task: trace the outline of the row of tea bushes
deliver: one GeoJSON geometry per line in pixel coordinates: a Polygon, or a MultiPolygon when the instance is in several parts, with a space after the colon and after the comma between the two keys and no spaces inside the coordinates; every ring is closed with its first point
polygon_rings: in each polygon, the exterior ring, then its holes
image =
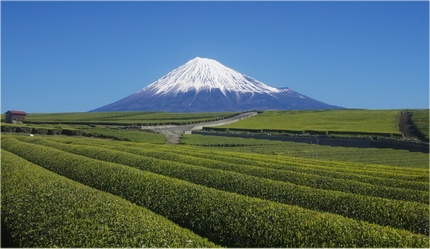
{"type": "MultiPolygon", "coordinates": [[[[377,185],[391,187],[422,191],[429,191],[429,183],[405,180],[394,178],[399,175],[390,175],[390,178],[384,177],[370,176],[365,174],[361,174],[353,172],[344,171],[338,172],[333,166],[329,167],[324,167],[296,162],[275,161],[271,162],[258,162],[259,158],[254,158],[250,157],[245,163],[241,163],[237,165],[250,165],[279,170],[292,171],[305,173],[322,176],[350,180],[377,185]]],[[[200,156],[196,153],[192,155],[186,155],[178,153],[173,153],[176,151],[171,148],[165,150],[161,147],[157,147],[137,148],[129,146],[107,145],[103,145],[103,147],[145,156],[154,157],[160,159],[191,164],[199,166],[204,165],[212,165],[212,167],[220,167],[221,164],[232,166],[231,162],[220,161],[213,159],[207,159],[200,156]]],[[[341,166],[344,169],[348,167],[346,163],[345,165],[341,166]]]]}
{"type": "Polygon", "coordinates": [[[429,183],[428,173],[428,169],[404,167],[383,165],[372,165],[360,163],[331,161],[281,156],[280,159],[274,159],[274,155],[254,155],[247,153],[218,151],[197,149],[187,150],[174,150],[175,153],[190,155],[232,163],[240,164],[244,164],[277,169],[291,168],[291,164],[299,166],[301,165],[307,168],[325,169],[333,171],[348,173],[354,173],[371,176],[387,178],[394,178],[409,181],[429,183]],[[288,158],[287,162],[284,160],[288,158]]]}
{"type": "Polygon", "coordinates": [[[78,145],[63,144],[43,139],[37,139],[25,138],[24,140],[92,158],[126,165],[199,184],[218,189],[273,201],[295,205],[315,210],[335,213],[345,216],[370,222],[409,230],[418,233],[427,234],[429,230],[428,205],[421,203],[400,201],[361,195],[312,188],[293,184],[286,182],[276,181],[227,171],[196,166],[203,165],[208,162],[194,157],[194,165],[180,163],[177,157],[175,162],[148,157],[148,155],[160,155],[156,152],[150,150],[146,154],[144,149],[134,149],[127,146],[116,146],[117,151],[100,146],[78,145]],[[131,150],[135,152],[140,151],[147,156],[140,156],[121,151],[131,150]]]}
{"type": "Polygon", "coordinates": [[[427,236],[415,234],[404,230],[381,226],[336,215],[304,209],[296,206],[286,205],[209,188],[184,181],[136,169],[122,165],[88,158],[44,146],[20,142],[12,138],[4,138],[2,145],[6,149],[33,162],[65,176],[95,188],[121,196],[133,202],[146,207],[166,217],[223,246],[236,247],[429,247],[429,242],[427,236]]]}
{"type": "Polygon", "coordinates": [[[216,245],[201,237],[146,209],[116,196],[96,190],[51,172],[25,160],[9,152],[2,150],[1,155],[2,160],[1,169],[2,221],[2,232],[9,234],[9,245],[2,242],[2,246],[23,247],[194,247],[216,247],[216,245]]]}
{"type": "Polygon", "coordinates": [[[52,128],[40,127],[24,125],[16,125],[2,124],[1,127],[1,132],[10,133],[22,133],[31,134],[52,135],[60,135],[77,136],[81,136],[85,134],[82,130],[65,128],[52,128]]]}
{"type": "Polygon", "coordinates": [[[281,181],[289,182],[300,185],[329,190],[334,190],[356,194],[372,196],[400,200],[428,203],[429,197],[429,193],[426,191],[421,191],[410,189],[392,188],[394,187],[381,186],[349,180],[335,178],[298,172],[288,172],[269,168],[265,168],[253,166],[249,166],[245,164],[239,165],[215,164],[199,164],[199,166],[220,169],[234,172],[244,174],[281,181]]]}
{"type": "Polygon", "coordinates": [[[369,137],[389,137],[402,138],[402,134],[400,132],[396,133],[382,132],[371,132],[349,131],[345,131],[323,130],[299,130],[277,129],[269,129],[237,128],[210,127],[203,127],[203,131],[214,132],[223,132],[228,133],[230,132],[235,133],[258,134],[265,133],[277,135],[292,136],[303,136],[307,135],[320,136],[332,136],[340,135],[345,137],[349,137],[353,136],[356,137],[360,136],[368,138],[369,137]]]}

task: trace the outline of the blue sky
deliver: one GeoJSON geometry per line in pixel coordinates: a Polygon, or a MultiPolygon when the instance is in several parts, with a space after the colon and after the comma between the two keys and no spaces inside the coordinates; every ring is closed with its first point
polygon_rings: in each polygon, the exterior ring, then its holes
{"type": "Polygon", "coordinates": [[[324,102],[349,108],[384,109],[429,108],[429,3],[425,1],[419,2],[144,2],[9,2],[1,1],[1,113],[10,109],[23,110],[29,112],[84,112],[100,107],[130,95],[158,79],[173,69],[198,56],[214,59],[229,67],[272,86],[279,87],[287,86],[300,93],[324,102]]]}

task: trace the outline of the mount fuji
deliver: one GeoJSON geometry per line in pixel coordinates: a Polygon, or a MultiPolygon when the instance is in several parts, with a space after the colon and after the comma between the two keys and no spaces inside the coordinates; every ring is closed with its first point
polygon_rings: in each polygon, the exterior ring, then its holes
{"type": "Polygon", "coordinates": [[[116,111],[130,111],[134,110],[151,111],[184,112],[210,112],[233,111],[260,110],[323,109],[339,109],[340,107],[327,104],[308,97],[292,90],[288,87],[282,88],[276,88],[265,84],[253,78],[231,69],[212,59],[196,57],[179,67],[173,70],[161,78],[137,92],[127,97],[115,102],[93,110],[93,112],[116,111]]]}

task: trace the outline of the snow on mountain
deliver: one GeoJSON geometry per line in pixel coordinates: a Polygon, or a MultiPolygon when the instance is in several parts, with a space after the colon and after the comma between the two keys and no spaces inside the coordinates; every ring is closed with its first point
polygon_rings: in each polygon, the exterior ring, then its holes
{"type": "Polygon", "coordinates": [[[185,64],[175,69],[142,90],[152,91],[158,94],[184,93],[193,90],[197,93],[203,90],[219,89],[225,97],[227,92],[233,92],[241,94],[246,93],[277,93],[281,90],[267,85],[261,82],[227,67],[216,61],[211,59],[196,57],[185,64]]]}
{"type": "Polygon", "coordinates": [[[299,93],[287,87],[283,88],[278,88],[272,87],[248,76],[231,69],[212,59],[196,57],[157,80],[134,94],[115,102],[91,111],[130,111],[134,110],[153,111],[184,112],[236,111],[278,109],[276,110],[301,109],[336,109],[340,107],[327,104],[313,99],[299,93]]]}

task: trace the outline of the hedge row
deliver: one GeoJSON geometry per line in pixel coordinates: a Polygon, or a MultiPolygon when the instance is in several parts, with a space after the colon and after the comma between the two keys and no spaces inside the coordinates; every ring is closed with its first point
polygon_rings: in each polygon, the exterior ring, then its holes
{"type": "MultiPolygon", "coordinates": [[[[79,145],[67,145],[44,140],[34,140],[33,142],[91,158],[122,164],[203,185],[209,187],[250,196],[288,204],[296,205],[315,210],[335,213],[345,216],[378,224],[401,228],[417,233],[428,234],[429,228],[428,205],[414,202],[395,201],[387,199],[357,195],[336,191],[330,191],[301,186],[289,183],[270,180],[221,170],[205,168],[182,163],[163,160],[98,147],[79,145]]],[[[206,162],[195,159],[196,164],[203,164],[206,162]]]]}
{"type": "Polygon", "coordinates": [[[306,173],[273,169],[254,166],[249,166],[253,164],[220,164],[199,164],[199,166],[226,170],[239,173],[280,181],[289,182],[300,185],[329,190],[334,190],[351,193],[399,200],[419,202],[424,203],[428,203],[429,197],[429,192],[416,190],[406,189],[375,185],[351,180],[334,178],[306,173]]]}
{"type": "Polygon", "coordinates": [[[62,134],[63,135],[76,136],[80,136],[84,135],[84,132],[80,130],[71,129],[55,128],[46,128],[38,127],[24,126],[8,125],[4,125],[2,124],[1,128],[1,132],[8,132],[27,133],[47,135],[58,135],[62,134]]]}
{"type": "MultiPolygon", "coordinates": [[[[298,165],[305,163],[307,167],[321,168],[327,165],[326,169],[339,171],[348,173],[351,172],[355,172],[360,174],[378,177],[401,179],[407,181],[416,181],[428,183],[428,173],[421,169],[416,171],[412,168],[408,168],[407,171],[403,168],[399,167],[399,170],[394,166],[367,165],[362,163],[356,163],[348,162],[342,163],[338,162],[299,158],[289,157],[288,160],[298,165]],[[296,160],[299,160],[303,162],[297,162],[296,160]]],[[[237,153],[220,152],[208,150],[204,150],[200,149],[172,150],[172,152],[185,155],[191,155],[197,157],[238,164],[250,165],[262,167],[268,167],[267,161],[272,161],[265,155],[257,155],[255,156],[247,154],[237,153]]],[[[282,164],[290,166],[288,162],[279,162],[275,165],[271,164],[273,169],[285,168],[282,164]]],[[[284,159],[288,157],[282,156],[284,159]]]]}
{"type": "MultiPolygon", "coordinates": [[[[299,163],[308,165],[312,164],[319,167],[324,166],[332,169],[341,170],[353,170],[359,173],[366,173],[373,172],[378,173],[382,176],[387,175],[390,179],[393,176],[388,176],[392,173],[410,175],[408,176],[417,175],[427,175],[429,169],[419,168],[406,168],[402,166],[384,165],[371,165],[363,163],[355,162],[349,162],[333,161],[313,159],[297,157],[288,157],[289,161],[290,161],[296,164],[299,163]]],[[[261,155],[252,154],[246,153],[239,153],[235,152],[234,155],[244,159],[248,159],[252,160],[257,159],[260,161],[269,162],[275,162],[278,164],[289,163],[284,160],[285,156],[261,155]]],[[[387,160],[387,154],[383,154],[382,157],[387,160]]],[[[363,156],[367,156],[365,150],[363,156]]],[[[356,148],[356,150],[361,150],[360,148],[356,148]]],[[[233,155],[228,153],[226,154],[231,156],[233,155]]],[[[227,153],[221,153],[224,155],[227,153]]],[[[411,179],[414,181],[417,179],[411,179]]]]}
{"type": "Polygon", "coordinates": [[[9,235],[9,245],[2,242],[2,246],[25,247],[163,247],[216,247],[216,245],[199,236],[148,210],[116,196],[93,189],[51,172],[25,160],[9,152],[2,150],[1,179],[2,209],[2,232],[9,235]]]}
{"type": "Polygon", "coordinates": [[[27,144],[12,138],[5,138],[2,144],[6,149],[45,167],[50,170],[98,189],[119,195],[131,201],[144,206],[180,224],[189,228],[223,246],[236,247],[429,247],[429,241],[427,236],[415,234],[407,231],[372,224],[327,213],[323,213],[297,207],[249,197],[205,187],[187,182],[147,172],[121,165],[87,158],[39,145],[27,144]]]}
{"type": "MultiPolygon", "coordinates": [[[[59,124],[82,125],[105,125],[128,126],[141,125],[145,126],[162,125],[185,125],[217,121],[222,120],[236,116],[242,113],[235,113],[221,117],[215,118],[203,118],[202,120],[180,121],[176,121],[172,119],[165,121],[161,121],[155,122],[154,120],[146,119],[138,120],[132,121],[134,120],[127,121],[127,119],[123,120],[115,120],[115,118],[122,117],[132,116],[146,114],[144,113],[137,113],[139,114],[128,115],[113,117],[108,117],[97,119],[85,120],[84,121],[85,117],[76,117],[75,116],[76,120],[67,119],[46,121],[47,120],[42,120],[42,121],[29,118],[27,118],[26,123],[35,124],[59,124]],[[142,121],[146,121],[148,123],[142,123],[142,121]]],[[[158,112],[152,112],[150,113],[145,113],[147,114],[160,113],[158,112]]]]}
{"type": "Polygon", "coordinates": [[[299,172],[279,170],[276,169],[251,166],[244,164],[239,165],[226,163],[207,163],[198,164],[199,166],[218,169],[226,170],[238,173],[250,175],[280,181],[290,182],[296,184],[316,188],[330,190],[334,190],[356,194],[386,198],[399,200],[419,202],[428,204],[429,196],[429,192],[410,189],[406,189],[375,185],[351,180],[347,180],[299,172]]]}
{"type": "Polygon", "coordinates": [[[366,136],[389,137],[394,137],[401,138],[403,134],[397,134],[382,132],[371,132],[349,131],[333,131],[327,130],[329,131],[309,130],[299,130],[277,129],[261,129],[239,128],[231,128],[209,127],[203,127],[203,131],[211,131],[228,132],[232,131],[239,132],[264,133],[270,133],[293,134],[299,134],[320,135],[324,136],[333,135],[344,135],[348,136],[355,135],[366,136]]]}
{"type": "MultiPolygon", "coordinates": [[[[428,190],[423,186],[428,186],[429,181],[428,176],[428,170],[424,169],[419,169],[380,165],[373,165],[360,163],[346,162],[339,162],[301,158],[284,156],[262,155],[255,155],[247,153],[238,153],[219,152],[203,148],[190,147],[186,146],[176,147],[154,145],[150,145],[142,143],[131,143],[113,142],[107,143],[102,140],[75,139],[64,137],[51,137],[47,139],[63,143],[70,143],[95,146],[94,145],[107,147],[115,149],[129,148],[128,152],[139,154],[149,150],[162,152],[164,159],[176,161],[182,156],[192,157],[191,162],[195,158],[213,160],[220,163],[232,163],[242,165],[251,165],[266,168],[270,168],[284,170],[304,170],[311,173],[313,170],[319,175],[319,171],[329,173],[333,171],[335,175],[341,173],[345,176],[354,175],[366,177],[370,177],[369,184],[372,178],[381,179],[381,182],[387,182],[387,186],[401,187],[404,185],[411,184],[410,189],[418,189],[428,190]],[[395,182],[399,182],[397,186],[395,182]]],[[[152,156],[156,156],[155,152],[152,156]]]]}
{"type": "MultiPolygon", "coordinates": [[[[338,172],[334,171],[334,167],[328,167],[324,168],[320,167],[312,167],[312,165],[295,162],[287,163],[284,161],[282,166],[274,163],[261,162],[259,165],[255,162],[259,160],[256,156],[255,158],[250,158],[251,162],[244,164],[247,165],[251,165],[288,171],[299,172],[322,176],[341,179],[345,179],[377,185],[423,191],[428,191],[429,187],[428,183],[423,182],[409,181],[393,178],[397,176],[392,176],[389,178],[377,177],[360,174],[349,172],[338,172]]],[[[221,164],[233,166],[229,161],[229,163],[212,159],[206,159],[193,154],[193,156],[173,153],[174,149],[170,148],[165,150],[158,148],[138,148],[113,145],[102,145],[105,147],[117,150],[124,151],[140,155],[153,157],[166,160],[185,163],[199,166],[204,165],[213,165],[213,167],[221,165],[221,164]]]]}
{"type": "MultiPolygon", "coordinates": [[[[358,169],[351,167],[353,163],[349,163],[332,162],[316,160],[301,160],[301,158],[285,157],[279,158],[273,157],[269,158],[262,155],[244,155],[235,153],[233,158],[241,163],[238,164],[243,164],[288,171],[294,171],[336,178],[347,179],[367,183],[391,187],[411,189],[415,190],[428,191],[428,173],[423,170],[415,173],[411,170],[403,168],[400,171],[393,169],[395,167],[382,167],[376,171],[377,165],[360,164],[358,169]]],[[[233,156],[225,153],[222,155],[211,153],[206,154],[223,162],[231,162],[233,156]]],[[[200,158],[202,154],[196,154],[195,156],[200,158]]]]}

